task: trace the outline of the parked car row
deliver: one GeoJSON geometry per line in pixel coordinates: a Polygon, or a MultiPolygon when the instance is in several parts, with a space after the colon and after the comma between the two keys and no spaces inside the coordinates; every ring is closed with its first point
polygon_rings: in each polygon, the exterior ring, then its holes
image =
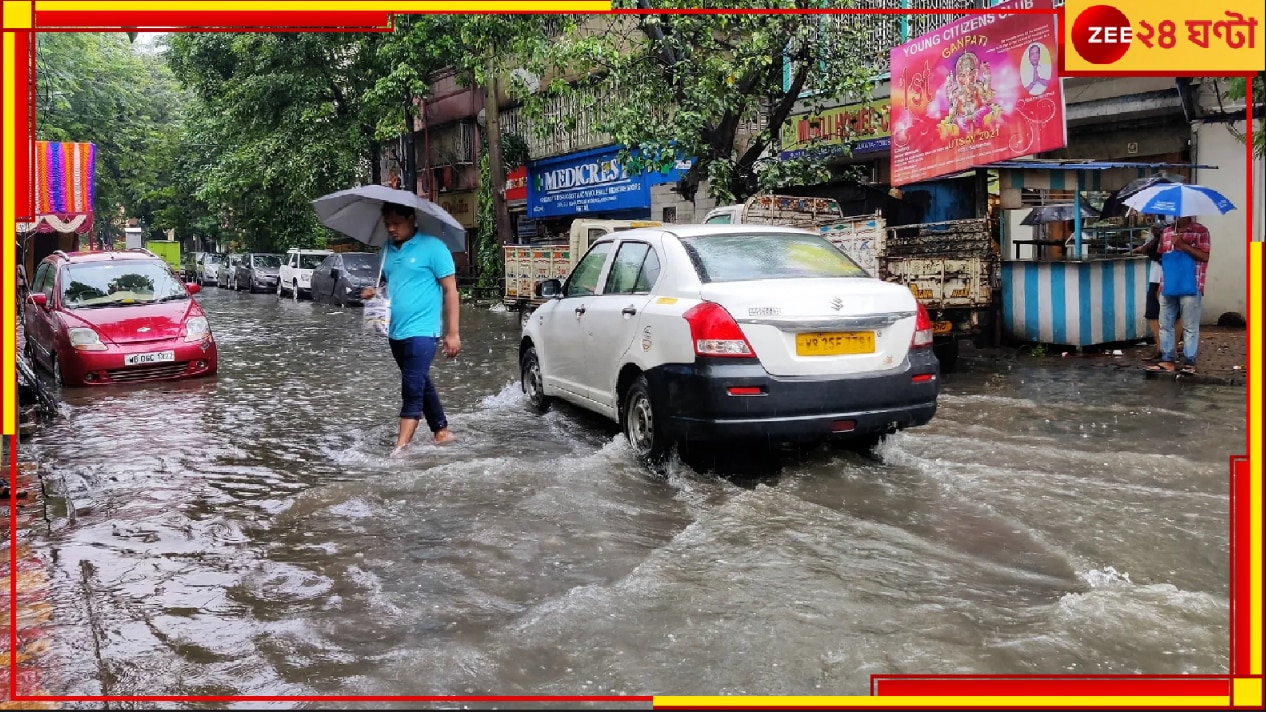
{"type": "Polygon", "coordinates": [[[362,305],[361,293],[364,288],[373,285],[377,277],[380,256],[375,253],[334,252],[329,250],[293,248],[282,254],[260,253],[231,254],[192,253],[184,268],[185,280],[202,285],[213,285],[238,291],[245,290],[251,293],[273,293],[280,297],[300,298],[306,296],[317,302],[346,306],[362,305]]]}

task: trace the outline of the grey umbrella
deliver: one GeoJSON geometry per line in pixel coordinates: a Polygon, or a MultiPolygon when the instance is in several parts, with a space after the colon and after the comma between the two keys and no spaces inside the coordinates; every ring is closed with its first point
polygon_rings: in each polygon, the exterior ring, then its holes
{"type": "MultiPolygon", "coordinates": [[[[1047,223],[1069,221],[1074,220],[1075,208],[1074,204],[1058,204],[1042,206],[1035,208],[1021,221],[1021,225],[1037,225],[1047,223]]],[[[1084,203],[1081,207],[1083,218],[1096,218],[1100,214],[1084,203]]]]}
{"type": "Polygon", "coordinates": [[[390,239],[381,216],[381,208],[384,203],[393,203],[411,207],[415,210],[417,227],[421,232],[440,238],[451,252],[464,252],[466,248],[466,231],[464,226],[437,204],[407,191],[394,189],[380,185],[368,185],[336,192],[314,200],[313,205],[321,224],[369,246],[376,247],[386,244],[390,239]]]}

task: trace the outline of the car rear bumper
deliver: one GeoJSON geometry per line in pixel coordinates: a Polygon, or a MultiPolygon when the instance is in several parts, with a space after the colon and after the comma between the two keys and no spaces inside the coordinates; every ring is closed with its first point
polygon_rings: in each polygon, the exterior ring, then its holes
{"type": "Polygon", "coordinates": [[[936,414],[939,385],[939,364],[929,348],[911,352],[908,360],[897,368],[885,372],[835,377],[778,377],[769,375],[757,361],[728,362],[724,359],[698,359],[695,363],[660,366],[647,373],[648,383],[673,438],[686,441],[760,440],[769,441],[806,441],[874,434],[927,424],[936,414]],[[759,395],[733,395],[730,388],[759,389],[759,395]]]}
{"type": "Polygon", "coordinates": [[[213,375],[218,367],[218,349],[214,340],[191,343],[181,342],[164,342],[126,345],[103,352],[77,351],[60,360],[64,382],[68,385],[91,386],[173,380],[213,375]],[[124,365],[124,358],[127,354],[174,351],[174,361],[128,366],[124,365]]]}

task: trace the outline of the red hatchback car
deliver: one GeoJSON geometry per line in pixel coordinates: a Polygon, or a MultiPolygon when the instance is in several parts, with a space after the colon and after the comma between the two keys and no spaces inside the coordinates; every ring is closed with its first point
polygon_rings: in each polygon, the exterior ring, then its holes
{"type": "Polygon", "coordinates": [[[55,253],[44,259],[36,270],[24,308],[26,356],[52,373],[58,385],[83,386],[181,379],[215,374],[218,366],[217,347],[202,309],[191,296],[199,291],[198,285],[186,285],[162,259],[144,249],[123,252],[55,253]]]}

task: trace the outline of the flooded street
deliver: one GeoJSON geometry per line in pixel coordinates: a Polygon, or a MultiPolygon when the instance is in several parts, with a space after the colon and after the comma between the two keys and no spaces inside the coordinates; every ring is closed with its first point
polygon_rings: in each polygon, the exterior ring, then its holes
{"type": "Polygon", "coordinates": [[[1226,673],[1228,669],[1228,456],[1245,452],[1245,390],[1178,384],[1127,374],[1035,366],[1020,357],[1001,374],[965,367],[944,379],[940,410],[930,426],[894,436],[872,457],[841,450],[788,453],[739,477],[718,477],[675,462],[665,479],[638,466],[615,426],[561,405],[542,418],[529,414],[517,384],[517,315],[462,307],[462,356],[433,370],[458,443],[441,448],[419,441],[404,459],[389,460],[399,404],[399,378],[385,341],[361,332],[359,311],[210,288],[200,295],[220,347],[220,374],[201,382],[68,391],[64,418],[24,442],[24,457],[41,461],[50,493],[64,493],[71,507],[53,507],[49,532],[34,540],[52,576],[53,659],[43,687],[63,695],[422,695],[867,694],[875,673],[1226,673]]]}

